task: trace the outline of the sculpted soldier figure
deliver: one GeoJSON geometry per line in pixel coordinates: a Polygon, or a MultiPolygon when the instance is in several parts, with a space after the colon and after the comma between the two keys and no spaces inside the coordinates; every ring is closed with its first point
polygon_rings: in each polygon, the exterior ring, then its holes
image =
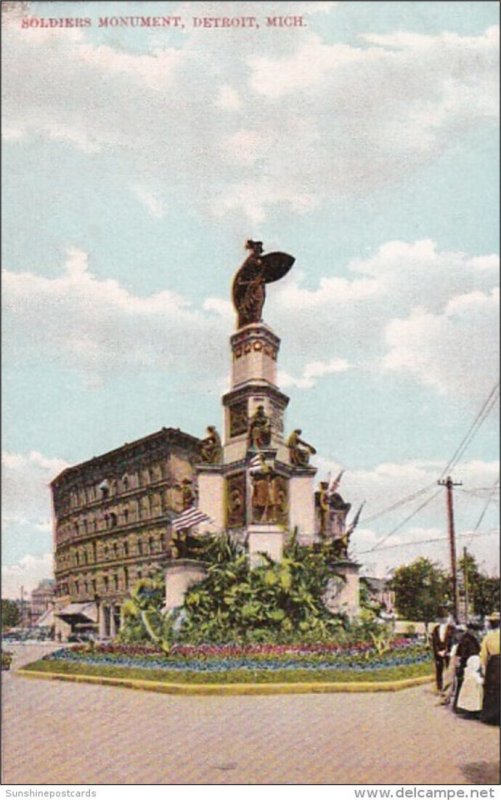
{"type": "Polygon", "coordinates": [[[213,464],[221,463],[222,449],[221,440],[215,426],[207,426],[207,437],[203,439],[200,445],[200,452],[201,458],[204,463],[213,464]]]}
{"type": "Polygon", "coordinates": [[[329,517],[329,496],[328,491],[329,483],[323,481],[319,483],[319,488],[315,495],[315,504],[318,510],[319,522],[319,533],[324,536],[327,532],[327,525],[329,517]]]}
{"type": "Polygon", "coordinates": [[[269,418],[265,413],[263,405],[259,405],[255,413],[250,420],[248,431],[248,442],[249,446],[255,449],[262,449],[270,444],[271,434],[271,422],[269,418]]]}
{"type": "Polygon", "coordinates": [[[302,432],[301,429],[295,429],[290,435],[287,442],[287,446],[289,449],[289,453],[290,461],[293,466],[307,466],[309,462],[310,454],[314,455],[316,452],[315,448],[300,438],[302,432]]]}
{"type": "Polygon", "coordinates": [[[265,463],[262,454],[260,457],[260,464],[255,466],[250,469],[250,473],[252,482],[252,520],[254,523],[263,522],[271,523],[276,521],[277,492],[276,479],[275,473],[271,467],[265,463]]]}
{"type": "Polygon", "coordinates": [[[279,252],[263,255],[263,242],[248,240],[245,245],[246,249],[250,250],[250,254],[235,275],[232,288],[232,296],[234,305],[238,315],[237,328],[250,324],[262,321],[262,313],[266,295],[265,284],[279,280],[289,271],[295,260],[292,256],[279,252]]]}

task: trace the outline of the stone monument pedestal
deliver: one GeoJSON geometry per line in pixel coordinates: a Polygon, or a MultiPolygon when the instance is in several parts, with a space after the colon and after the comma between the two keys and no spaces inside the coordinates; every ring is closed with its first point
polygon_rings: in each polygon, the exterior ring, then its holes
{"type": "Polygon", "coordinates": [[[195,584],[203,580],[207,574],[206,566],[203,562],[190,559],[180,559],[172,561],[165,566],[165,583],[166,587],[165,604],[165,610],[171,610],[183,605],[185,595],[189,588],[195,584]]]}
{"type": "Polygon", "coordinates": [[[329,581],[327,589],[324,596],[324,602],[329,611],[333,613],[341,613],[345,614],[350,618],[354,618],[358,616],[360,611],[359,592],[359,577],[360,565],[347,559],[348,560],[341,560],[332,566],[333,576],[329,581]]]}
{"type": "Polygon", "coordinates": [[[283,529],[276,525],[270,524],[254,524],[248,526],[248,549],[251,569],[263,565],[265,561],[260,554],[265,552],[274,562],[280,562],[283,554],[284,541],[286,533],[283,529]]]}

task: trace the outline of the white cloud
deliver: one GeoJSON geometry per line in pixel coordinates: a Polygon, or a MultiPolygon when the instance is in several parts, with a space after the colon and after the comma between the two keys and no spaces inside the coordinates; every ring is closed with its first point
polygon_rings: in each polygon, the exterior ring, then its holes
{"type": "Polygon", "coordinates": [[[116,281],[98,279],[88,270],[87,253],[70,248],[64,272],[52,279],[31,273],[4,272],[5,331],[7,343],[16,358],[50,348],[54,358],[63,364],[77,367],[92,385],[125,371],[157,369],[186,374],[186,363],[192,363],[199,377],[221,371],[220,348],[214,342],[223,342],[227,329],[227,306],[223,303],[209,302],[209,311],[195,308],[184,298],[168,290],[143,297],[132,294],[116,281]],[[44,332],[43,342],[37,334],[42,328],[44,332]]]}
{"type": "Polygon", "coordinates": [[[53,568],[53,558],[51,553],[47,553],[41,556],[35,556],[28,554],[22,557],[19,562],[13,565],[2,565],[2,596],[8,598],[20,598],[21,586],[27,595],[36,587],[41,580],[54,577],[53,568]]]}
{"type": "Polygon", "coordinates": [[[41,531],[46,531],[50,529],[51,506],[49,484],[52,479],[68,465],[63,459],[47,457],[35,450],[28,453],[20,453],[2,452],[2,492],[3,524],[8,530],[14,525],[31,525],[41,531]]]}
{"type": "Polygon", "coordinates": [[[495,289],[489,294],[478,291],[452,298],[441,313],[434,314],[421,310],[415,310],[405,319],[396,319],[390,322],[386,329],[386,341],[390,349],[383,360],[383,367],[388,370],[408,372],[417,378],[423,384],[432,386],[441,392],[467,396],[486,396],[491,388],[493,380],[492,366],[499,361],[498,335],[494,335],[498,329],[499,290],[495,289]]]}
{"type": "Polygon", "coordinates": [[[319,361],[310,362],[305,366],[301,377],[295,377],[285,372],[278,372],[278,381],[282,389],[285,389],[294,386],[301,389],[307,389],[312,388],[316,385],[318,378],[331,374],[348,370],[350,366],[344,359],[338,358],[334,358],[327,362],[319,361]]]}
{"type": "MultiPolygon", "coordinates": [[[[321,377],[350,368],[383,374],[400,373],[444,393],[452,393],[477,406],[491,388],[497,353],[496,319],[497,307],[495,257],[438,251],[434,243],[426,240],[413,243],[391,242],[382,245],[374,255],[348,264],[348,277],[322,277],[317,288],[305,288],[302,273],[293,271],[269,292],[265,313],[287,344],[279,380],[283,388],[311,389],[321,377]]],[[[211,296],[195,307],[185,297],[167,290],[144,296],[135,295],[115,280],[101,280],[89,270],[87,253],[69,248],[64,271],[55,277],[8,271],[4,274],[5,341],[16,359],[49,347],[53,358],[80,371],[88,386],[98,386],[120,373],[154,368],[180,374],[191,368],[199,379],[222,376],[220,353],[235,315],[229,300],[211,296]],[[44,329],[43,343],[37,333],[44,329]]]]}
{"type": "Polygon", "coordinates": [[[232,111],[241,109],[243,104],[239,93],[232,87],[225,84],[219,88],[216,104],[219,108],[232,111]]]}
{"type": "MultiPolygon", "coordinates": [[[[293,271],[270,292],[267,312],[287,344],[289,358],[304,371],[322,347],[323,358],[330,363],[342,359],[370,372],[404,374],[443,393],[458,395],[472,404],[478,405],[491,389],[498,359],[497,312],[498,259],[495,255],[471,256],[461,252],[441,251],[429,239],[411,243],[396,241],[384,243],[374,254],[364,259],[357,259],[348,264],[348,277],[326,276],[319,281],[318,287],[306,287],[304,277],[299,270],[293,271]]],[[[290,375],[291,369],[284,363],[286,385],[299,385],[290,375]]]]}
{"type": "Polygon", "coordinates": [[[165,207],[163,199],[159,195],[158,193],[151,191],[144,187],[138,186],[133,187],[133,192],[139,200],[145,207],[153,218],[162,219],[165,215],[165,207]]]}
{"type": "MultiPolygon", "coordinates": [[[[161,181],[170,186],[182,181],[207,215],[245,214],[250,221],[261,222],[273,206],[285,206],[298,215],[307,213],[326,200],[401,181],[418,166],[442,154],[468,130],[493,122],[498,112],[497,65],[498,51],[494,27],[475,37],[442,34],[422,36],[400,31],[383,37],[365,36],[358,45],[327,44],[309,28],[280,31],[263,28],[257,35],[234,38],[228,30],[184,31],[177,47],[167,47],[155,36],[153,50],[147,54],[91,43],[82,30],[76,38],[53,34],[49,46],[40,31],[9,30],[4,52],[5,92],[5,129],[13,135],[43,136],[66,142],[91,154],[110,148],[125,155],[130,169],[147,189],[161,181]]],[[[295,14],[329,12],[329,4],[295,4],[295,14]]],[[[211,15],[212,3],[196,5],[196,16],[211,15]]],[[[249,3],[249,14],[264,15],[260,5],[249,3]]],[[[266,14],[284,13],[267,3],[266,14]]],[[[234,7],[241,16],[243,4],[234,7]]]]}

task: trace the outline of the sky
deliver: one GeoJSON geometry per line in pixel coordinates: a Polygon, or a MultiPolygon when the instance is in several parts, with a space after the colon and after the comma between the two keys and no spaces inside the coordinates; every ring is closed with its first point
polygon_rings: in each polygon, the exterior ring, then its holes
{"type": "Polygon", "coordinates": [[[351,548],[366,573],[382,576],[422,555],[448,566],[445,490],[436,483],[449,472],[456,482],[455,513],[458,552],[466,545],[488,574],[499,574],[497,404],[492,393],[498,377],[498,97],[499,3],[493,2],[434,2],[41,2],[4,4],[3,79],[4,226],[3,249],[3,596],[18,596],[52,573],[50,481],[64,468],[169,426],[202,436],[208,424],[222,425],[221,394],[227,389],[230,363],[228,338],[236,326],[229,292],[232,276],[245,257],[244,244],[250,237],[296,257],[292,271],[269,289],[263,317],[281,339],[278,385],[290,398],[285,428],[299,427],[317,450],[318,480],[344,469],[341,491],[354,510],[365,503],[351,548]],[[118,17],[180,17],[178,26],[121,27],[118,17]],[[256,18],[253,27],[215,27],[200,20],[256,18]],[[267,24],[271,17],[298,17],[293,26],[267,24]],[[90,20],[62,28],[51,19],[90,20]]]}

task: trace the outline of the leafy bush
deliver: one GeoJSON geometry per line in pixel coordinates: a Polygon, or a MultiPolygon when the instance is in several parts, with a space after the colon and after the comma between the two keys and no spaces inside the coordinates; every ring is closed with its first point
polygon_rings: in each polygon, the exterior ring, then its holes
{"type": "Polygon", "coordinates": [[[332,642],[346,643],[383,635],[373,612],[364,609],[359,620],[350,622],[344,615],[330,613],[323,603],[323,596],[336,559],[331,542],[312,547],[301,546],[293,535],[279,564],[263,554],[263,565],[250,569],[247,551],[227,534],[216,536],[198,537],[193,544],[188,537],[184,542],[183,555],[201,560],[207,565],[207,577],[187,592],[182,610],[175,612],[163,612],[164,580],[161,574],[140,580],[134,588],[131,598],[122,607],[122,625],[117,641],[131,644],[151,641],[165,653],[169,653],[173,642],[206,643],[244,642],[259,644],[300,641],[305,643],[332,642]]]}
{"type": "Polygon", "coordinates": [[[290,541],[279,564],[263,554],[263,565],[251,570],[246,552],[225,534],[210,542],[203,559],[209,564],[207,578],[189,591],[185,599],[185,617],[178,636],[182,641],[199,642],[285,642],[290,641],[321,642],[343,637],[349,625],[344,616],[329,613],[322,600],[335,558],[329,543],[313,548],[299,545],[294,535],[290,541]]]}

